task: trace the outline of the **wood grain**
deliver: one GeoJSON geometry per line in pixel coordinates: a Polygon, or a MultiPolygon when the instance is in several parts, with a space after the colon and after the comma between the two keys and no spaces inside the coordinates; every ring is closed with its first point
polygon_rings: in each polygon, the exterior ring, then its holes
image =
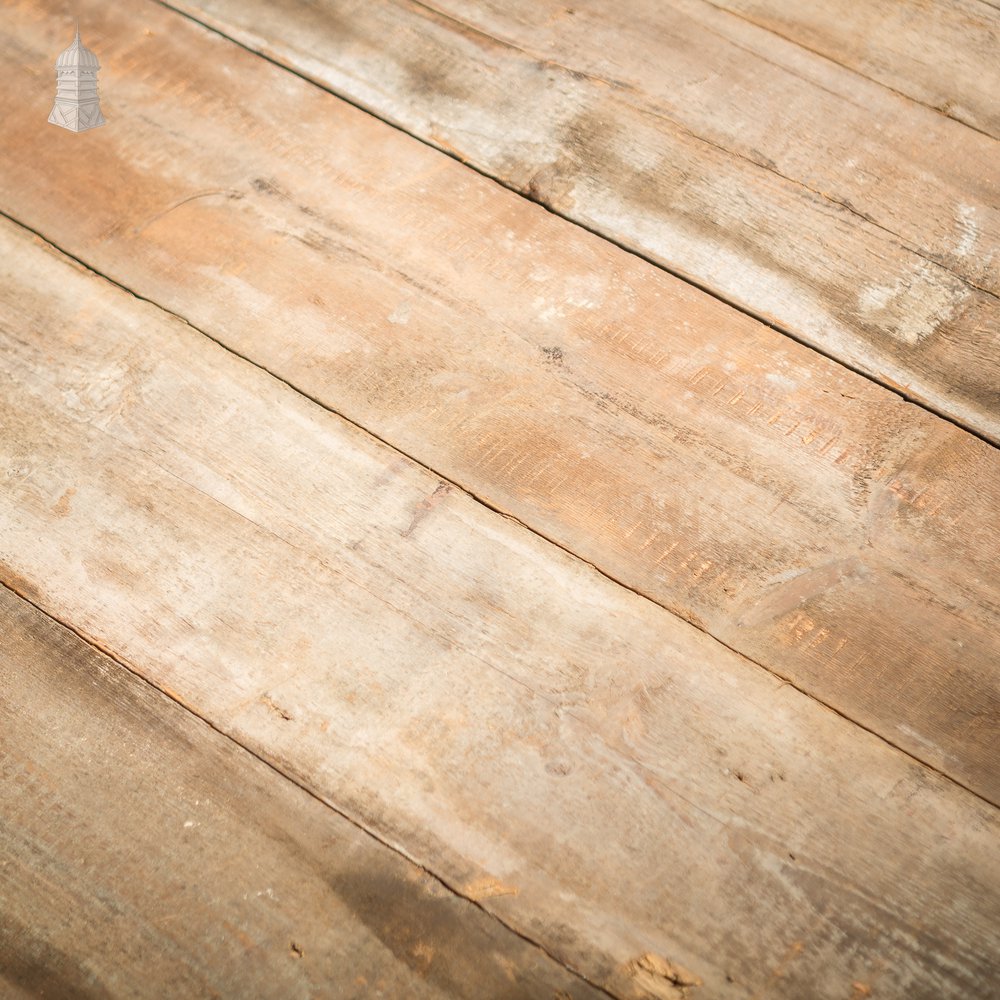
{"type": "Polygon", "coordinates": [[[702,633],[469,497],[170,316],[68,262],[5,223],[0,229],[0,347],[5,379],[0,404],[0,577],[230,735],[592,980],[623,1000],[762,997],[843,1000],[858,983],[886,998],[987,998],[1000,970],[1000,818],[996,809],[808,698],[702,633]]]}
{"type": "Polygon", "coordinates": [[[141,29],[133,12],[94,5],[85,12],[107,68],[107,105],[121,125],[79,138],[44,125],[37,86],[59,34],[49,6],[24,0],[9,19],[20,56],[0,61],[0,81],[12,96],[7,145],[0,149],[0,207],[123,284],[156,301],[442,475],[683,617],[995,803],[1000,801],[1000,581],[997,577],[1000,462],[996,450],[654,268],[502,189],[449,159],[176,15],[151,4],[141,29]]]}
{"type": "MultiPolygon", "coordinates": [[[[1000,265],[1000,158],[996,142],[701,0],[572,3],[531,0],[450,0],[370,4],[339,0],[246,3],[233,0],[180,0],[175,6],[318,81],[544,204],[727,298],[828,354],[1000,443],[1000,265]]],[[[962,64],[966,50],[958,49],[950,61],[962,64]]]]}
{"type": "Polygon", "coordinates": [[[1000,67],[996,51],[1000,40],[1000,8],[989,0],[947,0],[931,3],[920,0],[880,0],[859,4],[843,0],[821,3],[801,3],[794,0],[711,0],[713,5],[727,9],[974,128],[1000,139],[1000,107],[996,98],[1000,88],[1000,67]]]}
{"type": "Polygon", "coordinates": [[[127,997],[346,998],[592,998],[602,995],[404,858],[378,842],[19,598],[0,587],[0,913],[0,991],[7,998],[127,997]]]}

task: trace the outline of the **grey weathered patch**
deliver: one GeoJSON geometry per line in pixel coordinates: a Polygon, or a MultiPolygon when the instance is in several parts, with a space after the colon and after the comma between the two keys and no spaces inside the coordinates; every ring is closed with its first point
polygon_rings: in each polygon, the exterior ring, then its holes
{"type": "Polygon", "coordinates": [[[914,346],[937,331],[941,326],[953,317],[970,291],[964,283],[944,269],[922,260],[891,283],[865,286],[858,294],[858,306],[861,317],[903,343],[914,346]]]}

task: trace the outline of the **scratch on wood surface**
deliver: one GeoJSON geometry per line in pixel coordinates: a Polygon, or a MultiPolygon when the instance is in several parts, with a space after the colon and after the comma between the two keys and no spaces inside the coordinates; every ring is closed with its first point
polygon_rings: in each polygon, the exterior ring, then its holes
{"type": "Polygon", "coordinates": [[[960,256],[965,257],[972,253],[979,236],[979,230],[975,219],[976,207],[963,203],[958,206],[956,215],[960,231],[960,237],[955,252],[960,256]]]}
{"type": "Polygon", "coordinates": [[[739,627],[750,627],[781,617],[811,600],[815,596],[828,593],[834,587],[852,585],[866,580],[869,575],[869,569],[858,554],[825,562],[819,565],[779,575],[771,580],[754,606],[739,622],[739,627]]]}
{"type": "Polygon", "coordinates": [[[516,896],[520,891],[518,887],[505,884],[498,879],[491,876],[484,876],[467,883],[462,890],[462,894],[473,900],[477,901],[504,896],[516,896]]]}
{"type": "Polygon", "coordinates": [[[407,528],[401,532],[402,537],[406,538],[410,537],[417,527],[427,516],[444,498],[451,490],[451,485],[441,481],[430,496],[423,499],[418,503],[407,528]]]}
{"type": "Polygon", "coordinates": [[[264,705],[282,719],[286,721],[292,721],[294,716],[286,709],[277,704],[269,695],[262,695],[259,700],[264,705]]]}
{"type": "Polygon", "coordinates": [[[242,198],[243,194],[237,191],[229,190],[207,190],[190,195],[175,202],[165,209],[153,215],[144,222],[133,228],[132,235],[137,235],[154,223],[185,204],[202,198],[214,196],[221,196],[231,200],[237,200],[242,198]]]}

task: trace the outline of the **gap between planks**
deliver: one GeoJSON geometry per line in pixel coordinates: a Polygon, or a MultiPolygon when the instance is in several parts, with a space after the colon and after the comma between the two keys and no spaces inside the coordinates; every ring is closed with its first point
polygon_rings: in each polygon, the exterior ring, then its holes
{"type": "Polygon", "coordinates": [[[109,659],[143,684],[162,694],[214,732],[257,760],[281,778],[291,783],[383,847],[408,861],[454,896],[469,903],[518,938],[536,949],[552,962],[566,970],[595,991],[613,1000],[620,1000],[618,995],[610,992],[552,953],[541,943],[512,926],[473,897],[465,894],[457,887],[399,846],[384,839],[358,819],[317,793],[307,784],[303,782],[219,727],[172,691],[151,681],[97,639],[84,633],[46,609],[7,580],[0,579],[0,585],[61,628],[75,636],[99,654],[109,659]]]}
{"type": "MultiPolygon", "coordinates": [[[[1000,301],[996,293],[942,264],[894,231],[848,203],[782,172],[774,166],[699,134],[673,118],[653,108],[643,108],[640,112],[666,122],[691,138],[729,156],[742,160],[810,193],[880,230],[899,242],[900,246],[974,290],[1000,301]]],[[[613,237],[590,227],[584,222],[563,214],[539,197],[533,196],[530,185],[527,193],[508,184],[449,151],[399,126],[400,131],[452,156],[482,175],[558,216],[693,286],[793,340],[854,371],[851,366],[795,334],[763,318],[750,309],[731,301],[694,278],[646,256],[642,252],[621,244],[613,237]]],[[[421,0],[409,0],[410,5],[423,11],[429,16],[454,25],[460,32],[478,35],[489,42],[510,49],[541,64],[556,67],[574,77],[583,77],[590,81],[627,92],[634,89],[631,85],[603,76],[578,70],[491,34],[421,0]]],[[[906,100],[918,104],[922,103],[827,57],[748,19],[740,14],[706,0],[710,6],[724,14],[735,16],[756,28],[763,30],[906,100]]],[[[210,29],[227,39],[295,74],[300,75],[295,69],[237,41],[219,29],[210,29]]],[[[885,384],[873,375],[857,372],[875,383],[891,389],[908,401],[912,401],[901,391],[885,384]]],[[[349,100],[316,80],[302,76],[306,80],[344,100],[349,100]]],[[[372,110],[354,105],[387,124],[393,124],[372,110]]],[[[200,25],[207,25],[190,15],[186,15],[200,25]]],[[[962,426],[958,420],[947,417],[950,421],[962,426]]],[[[167,7],[165,0],[155,0],[167,7]]],[[[989,140],[995,138],[983,132],[989,140]]],[[[962,125],[966,124],[957,119],[952,119],[962,125]]],[[[705,29],[715,34],[714,29],[705,29]]]]}
{"type": "MultiPolygon", "coordinates": [[[[795,683],[788,677],[747,655],[716,636],[699,622],[685,617],[639,589],[631,586],[556,540],[480,496],[476,492],[419,460],[401,448],[358,423],[263,365],[255,361],[193,324],[183,316],[140,294],[65,250],[41,233],[0,209],[0,216],[32,235],[56,252],[90,273],[168,315],[172,316],[234,357],[260,371],[318,407],[359,431],[414,465],[445,482],[491,512],[508,520],[560,550],[619,587],[654,605],[663,612],[677,618],[706,635],[725,648],[861,730],[874,736],[889,747],[944,778],[989,806],[1000,809],[1000,802],[996,802],[939,768],[901,747],[876,730],[867,726],[795,683]]],[[[37,609],[73,632],[127,669],[132,670],[112,652],[40,607],[37,609]]],[[[0,582],[31,604],[35,603],[1,578],[0,582]]],[[[191,711],[208,724],[212,725],[193,709],[185,705],[191,711]]]]}
{"type": "MultiPolygon", "coordinates": [[[[887,90],[903,99],[926,108],[989,139],[1000,142],[995,135],[976,126],[910,94],[891,86],[884,81],[862,72],[858,69],[806,44],[800,40],[784,34],[772,27],[761,23],[740,11],[734,10],[713,0],[704,0],[709,6],[739,19],[759,30],[764,31],[868,82],[887,90]]],[[[1000,9],[988,0],[978,0],[992,9],[1000,9]]]]}
{"type": "MultiPolygon", "coordinates": [[[[734,301],[715,289],[596,228],[585,223],[559,210],[541,198],[535,198],[446,147],[381,115],[373,107],[359,102],[305,72],[234,37],[220,28],[165,0],[150,0],[158,5],[178,15],[332,96],[395,130],[445,155],[519,198],[537,205],[549,213],[591,234],[624,252],[666,273],[781,335],[845,369],[890,392],[898,398],[941,419],[994,448],[1000,449],[1000,443],[953,415],[947,413],[930,403],[909,394],[900,386],[888,380],[883,380],[861,368],[847,362],[809,340],[773,322],[749,307],[734,301]]],[[[453,21],[464,29],[480,33],[501,44],[509,44],[438,11],[419,0],[413,0],[415,5],[438,17],[453,21]]],[[[961,278],[967,284],[994,297],[993,293],[961,278]]],[[[869,81],[895,94],[892,89],[877,81],[869,81]]],[[[905,95],[898,95],[917,104],[922,104],[905,95]]],[[[852,214],[864,219],[858,212],[852,214]]],[[[861,74],[854,74],[867,79],[861,74]]],[[[842,207],[840,202],[833,202],[842,207]]]]}

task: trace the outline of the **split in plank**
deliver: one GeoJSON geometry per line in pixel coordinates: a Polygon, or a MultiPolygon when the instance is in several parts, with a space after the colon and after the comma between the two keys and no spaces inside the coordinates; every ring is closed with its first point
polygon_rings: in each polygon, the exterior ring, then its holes
{"type": "Polygon", "coordinates": [[[0,990],[5,998],[145,997],[364,998],[379,996],[438,1000],[530,997],[593,1000],[603,995],[416,866],[376,840],[24,601],[0,586],[0,990]]]}
{"type": "Polygon", "coordinates": [[[998,443],[1000,439],[1000,268],[1000,146],[994,141],[700,0],[564,3],[553,0],[449,0],[377,3],[180,0],[172,5],[285,64],[570,218],[694,281],[828,354],[998,443]]]}
{"type": "Polygon", "coordinates": [[[0,59],[0,82],[10,95],[9,142],[1,151],[0,207],[140,295],[151,298],[463,488],[678,614],[993,802],[1000,802],[1000,586],[995,525],[1000,517],[1000,458],[995,449],[475,173],[178,15],[150,3],[139,30],[135,9],[92,4],[85,12],[108,66],[108,108],[122,124],[83,139],[39,123],[30,96],[59,36],[48,7],[26,0],[10,14],[22,64],[0,59]]]}
{"type": "Polygon", "coordinates": [[[0,578],[237,740],[609,992],[625,1000],[676,997],[678,976],[703,982],[705,996],[842,999],[857,981],[906,1000],[985,997],[1000,970],[999,811],[509,519],[505,519],[167,314],[74,265],[5,222],[0,229],[0,348],[6,384],[0,402],[0,461],[7,474],[0,500],[0,578]]]}

